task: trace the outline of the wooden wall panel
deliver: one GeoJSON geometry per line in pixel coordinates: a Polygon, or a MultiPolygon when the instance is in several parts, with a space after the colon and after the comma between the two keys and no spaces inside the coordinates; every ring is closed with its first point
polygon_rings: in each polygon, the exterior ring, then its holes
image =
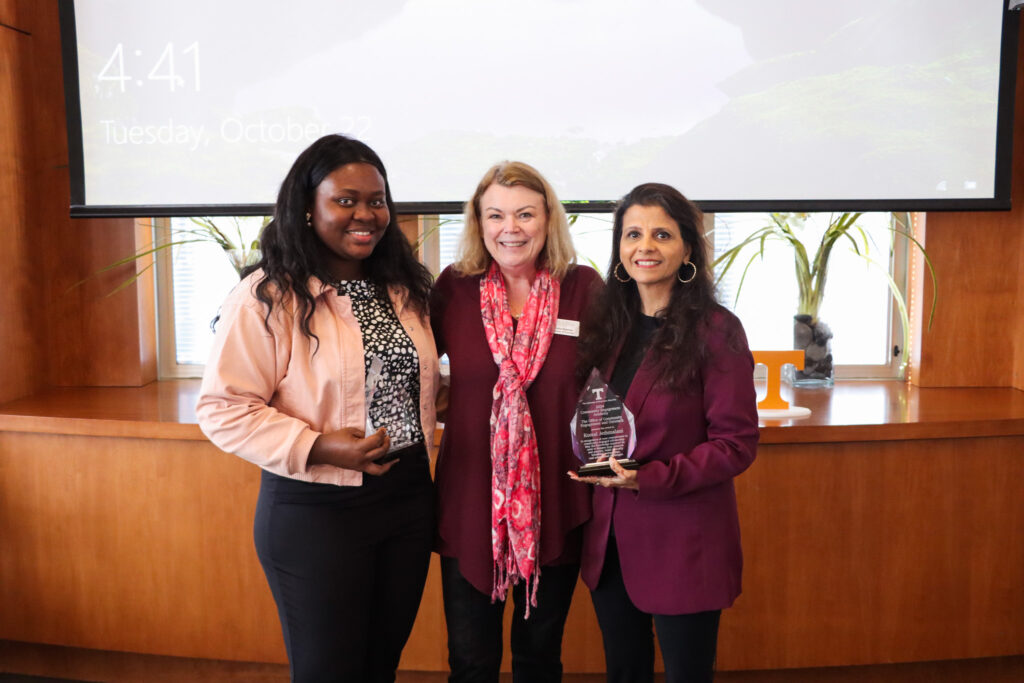
{"type": "MultiPolygon", "coordinates": [[[[1016,118],[1014,148],[1013,193],[1018,233],[1018,242],[1016,251],[1017,297],[1014,309],[1015,315],[1010,317],[1010,333],[1014,342],[1014,363],[1012,369],[1012,386],[1024,391],[1024,212],[1024,161],[1024,129],[1020,122],[1024,119],[1024,84],[1024,56],[1024,43],[1019,40],[1018,71],[1018,80],[1015,107],[1016,118]]],[[[1022,22],[1020,38],[1024,38],[1024,22],[1022,22]]],[[[1013,252],[1007,252],[1011,259],[1013,252]]]]}
{"type": "MultiPolygon", "coordinates": [[[[252,519],[259,482],[259,469],[202,441],[156,440],[0,432],[0,538],[5,539],[0,565],[0,639],[176,656],[267,662],[286,662],[276,611],[252,544],[252,519]]],[[[434,555],[421,608],[400,666],[408,670],[445,670],[448,662],[438,560],[434,555]]],[[[566,627],[566,670],[603,671],[603,651],[589,596],[581,584],[566,627]]]]}
{"type": "Polygon", "coordinates": [[[110,263],[135,252],[137,244],[136,226],[131,219],[71,219],[68,161],[58,16],[56,0],[21,2],[19,12],[31,32],[31,56],[24,69],[26,86],[18,95],[31,109],[32,164],[28,164],[27,215],[21,222],[39,259],[34,278],[34,305],[45,311],[41,340],[46,360],[46,382],[56,385],[141,385],[156,378],[155,347],[155,321],[152,308],[152,281],[147,279],[113,296],[106,296],[136,270],[129,265],[75,287],[76,283],[110,263]]]}
{"type": "Polygon", "coordinates": [[[744,593],[722,619],[719,660],[723,669],[789,668],[996,656],[1024,652],[1024,533],[1024,437],[986,438],[762,446],[754,466],[737,480],[745,560],[744,593]]]}
{"type": "Polygon", "coordinates": [[[0,638],[149,653],[257,661],[284,661],[284,651],[275,609],[252,545],[252,518],[260,470],[203,442],[39,435],[0,432],[0,533],[5,549],[0,559],[0,638]]]}
{"type": "MultiPolygon", "coordinates": [[[[1013,335],[1023,314],[1017,301],[1021,278],[1018,259],[1024,225],[1024,197],[1020,197],[1012,213],[970,213],[928,214],[926,230],[927,248],[939,278],[939,301],[933,327],[922,331],[920,347],[920,365],[912,375],[919,386],[1012,386],[1016,347],[1020,342],[1013,335]]],[[[931,285],[925,281],[925,301],[931,297],[931,285]]]]}
{"type": "MultiPolygon", "coordinates": [[[[790,668],[1000,656],[1024,654],[1024,508],[1024,436],[765,446],[754,466],[737,481],[746,565],[743,596],[723,616],[718,663],[723,670],[790,668]]],[[[257,468],[202,441],[77,436],[0,432],[0,537],[5,540],[0,567],[0,639],[177,656],[283,663],[284,655],[276,613],[252,544],[252,517],[259,477],[257,468]]],[[[404,669],[440,671],[447,667],[439,574],[435,557],[415,630],[401,662],[404,669]]],[[[567,672],[602,671],[603,651],[589,596],[580,585],[568,622],[563,655],[567,672]]]]}
{"type": "MultiPolygon", "coordinates": [[[[32,155],[25,132],[29,119],[26,100],[22,94],[25,89],[24,79],[31,37],[9,28],[0,27],[0,243],[0,276],[4,280],[0,292],[0,403],[32,393],[41,386],[41,358],[38,350],[37,335],[42,315],[38,293],[40,285],[35,255],[35,239],[28,220],[28,178],[25,170],[32,155]]],[[[1,18],[14,21],[13,3],[7,2],[0,6],[1,18]]]]}
{"type": "Polygon", "coordinates": [[[115,293],[116,288],[136,273],[136,265],[126,265],[95,277],[101,268],[137,251],[136,231],[133,219],[68,219],[66,206],[60,210],[46,208],[53,234],[42,249],[43,270],[50,274],[43,291],[45,299],[48,382],[56,386],[138,386],[156,379],[155,330],[152,271],[131,286],[115,293]]]}
{"type": "Polygon", "coordinates": [[[0,0],[0,22],[16,28],[22,28],[19,10],[20,0],[0,0]]]}
{"type": "MultiPolygon", "coordinates": [[[[1012,378],[1012,386],[1017,389],[1024,390],[1024,310],[1024,275],[1018,278],[1018,287],[1016,307],[1016,327],[1010,333],[1014,342],[1015,357],[1012,378]]],[[[1018,258],[1017,273],[1024,272],[1024,236],[1021,236],[1021,247],[1018,251],[1018,258]]]]}
{"type": "MultiPolygon", "coordinates": [[[[1012,386],[1017,389],[1024,390],[1024,214],[1019,217],[1019,241],[1016,255],[1017,259],[1016,271],[1018,275],[1017,299],[1015,305],[1015,315],[1010,317],[1010,324],[1013,325],[1015,317],[1015,326],[1008,330],[1014,342],[1014,363],[1012,369],[1012,386]]],[[[1015,186],[1024,188],[1024,177],[1015,174],[1015,186]]],[[[1019,114],[1024,118],[1024,111],[1019,114]]],[[[1024,196],[1024,189],[1019,193],[1024,196]]],[[[1018,209],[1022,209],[1019,202],[1018,209]]]]}

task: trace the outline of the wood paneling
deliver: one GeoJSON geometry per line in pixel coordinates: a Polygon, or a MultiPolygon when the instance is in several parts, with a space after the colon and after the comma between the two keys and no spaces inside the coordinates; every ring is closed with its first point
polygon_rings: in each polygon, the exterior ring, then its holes
{"type": "MultiPolygon", "coordinates": [[[[1024,313],[1017,300],[1022,276],[1019,254],[1024,233],[1024,195],[1017,198],[1013,212],[928,214],[926,231],[927,248],[939,278],[939,301],[933,327],[923,331],[920,346],[920,366],[914,370],[914,381],[921,386],[1013,386],[1014,378],[1015,350],[1023,343],[1014,334],[1024,313]]],[[[925,298],[930,297],[931,283],[925,282],[925,298]]],[[[1017,168],[1017,179],[1024,179],[1024,167],[1017,168]]],[[[1018,130],[1018,139],[1024,142],[1024,130],[1018,130]]]]}
{"type": "Polygon", "coordinates": [[[46,300],[46,333],[48,380],[50,384],[60,386],[138,386],[156,379],[155,344],[151,271],[132,285],[114,293],[117,287],[135,274],[137,266],[129,264],[96,276],[100,269],[136,251],[136,228],[132,219],[68,219],[66,205],[63,216],[51,216],[54,235],[42,248],[43,270],[51,274],[44,289],[46,300]]]}
{"type": "MultiPolygon", "coordinates": [[[[35,238],[28,219],[28,176],[25,170],[30,162],[32,150],[26,131],[30,121],[26,100],[23,96],[31,37],[4,27],[0,31],[0,155],[0,243],[0,276],[4,280],[0,292],[0,403],[33,392],[41,386],[41,360],[37,340],[42,315],[39,295],[40,283],[34,250],[35,238]]],[[[9,1],[0,6],[1,16],[10,22],[15,22],[14,4],[9,1]]]]}
{"type": "Polygon", "coordinates": [[[0,0],[0,22],[19,29],[24,30],[22,24],[18,10],[19,0],[0,0]]]}
{"type": "Polygon", "coordinates": [[[159,654],[257,661],[285,661],[277,614],[255,555],[251,537],[252,515],[259,478],[258,469],[203,442],[63,436],[0,432],[0,473],[4,494],[0,499],[0,532],[5,548],[0,564],[0,638],[159,654]]]}
{"type": "Polygon", "coordinates": [[[763,445],[752,468],[737,480],[745,561],[744,594],[723,617],[719,660],[725,669],[779,668],[928,660],[1021,654],[1024,649],[1024,545],[1018,542],[1024,533],[1024,457],[1024,436],[831,444],[763,445]]]}
{"type": "MultiPolygon", "coordinates": [[[[789,668],[1024,654],[1024,546],[1014,540],[1024,536],[1024,393],[1009,389],[919,389],[894,383],[847,382],[830,391],[800,394],[797,403],[814,403],[819,426],[766,426],[758,460],[737,482],[746,563],[743,595],[723,617],[719,661],[723,670],[789,668]],[[824,434],[831,429],[852,439],[841,443],[824,434]]],[[[193,421],[195,381],[159,382],[142,388],[58,389],[0,407],[0,537],[5,541],[0,563],[0,638],[180,656],[283,662],[277,617],[252,547],[251,526],[259,470],[203,441],[193,421]]],[[[436,557],[416,624],[402,661],[403,669],[441,671],[446,667],[445,629],[436,557]]],[[[587,590],[580,584],[567,624],[564,651],[566,672],[597,672],[604,668],[601,641],[587,590]]]]}
{"type": "Polygon", "coordinates": [[[16,145],[2,144],[4,168],[12,164],[18,176],[14,187],[0,179],[1,230],[7,247],[0,259],[8,260],[16,277],[6,282],[0,308],[5,320],[0,360],[13,366],[0,394],[5,399],[29,393],[44,385],[140,385],[156,378],[152,280],[145,279],[113,296],[106,296],[136,271],[132,264],[74,286],[103,267],[136,251],[137,231],[131,219],[73,220],[69,217],[70,195],[57,5],[54,0],[22,1],[15,4],[18,16],[31,35],[2,31],[4,50],[17,40],[21,51],[2,62],[5,75],[11,69],[18,81],[0,100],[0,136],[14,136],[16,145]]]}
{"type": "MultiPolygon", "coordinates": [[[[1015,349],[1012,386],[1018,389],[1024,390],[1024,275],[1019,275],[1018,280],[1018,285],[1016,309],[1016,328],[1010,332],[1012,338],[1015,342],[1015,349]]],[[[1024,234],[1021,238],[1021,247],[1018,251],[1018,260],[1017,273],[1024,273],[1024,234]]],[[[1024,184],[1024,178],[1018,177],[1016,182],[1024,184]]],[[[1024,225],[1021,230],[1024,231],[1024,225]]]]}
{"type": "MultiPolygon", "coordinates": [[[[1024,548],[1013,540],[1024,536],[1024,468],[1022,436],[981,439],[766,446],[752,469],[737,481],[746,559],[744,594],[723,617],[719,661],[722,670],[825,666],[1021,654],[1024,633],[1024,548]]],[[[0,433],[0,472],[5,494],[0,500],[0,535],[6,542],[0,565],[0,638],[178,656],[270,662],[284,661],[276,614],[251,543],[252,512],[258,484],[257,469],[202,442],[4,433],[0,433]]],[[[444,670],[446,663],[443,613],[435,558],[420,614],[401,666],[413,670],[444,670]]],[[[564,658],[567,672],[602,671],[602,649],[588,594],[579,587],[566,632],[564,658]]]]}

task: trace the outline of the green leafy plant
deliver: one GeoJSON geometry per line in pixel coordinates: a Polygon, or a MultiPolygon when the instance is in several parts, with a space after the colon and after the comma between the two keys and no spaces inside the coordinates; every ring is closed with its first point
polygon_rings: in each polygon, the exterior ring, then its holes
{"type": "MultiPolygon", "coordinates": [[[[178,245],[191,242],[212,241],[223,249],[239,276],[245,268],[257,262],[260,257],[260,247],[259,236],[248,241],[242,226],[244,219],[237,217],[228,218],[232,225],[230,230],[221,229],[210,217],[190,217],[189,221],[196,227],[178,230],[178,245]]],[[[263,216],[259,228],[260,234],[271,220],[271,216],[263,216]]]]}
{"type": "MultiPolygon", "coordinates": [[[[809,315],[812,323],[817,323],[821,306],[824,299],[830,259],[834,248],[841,243],[846,244],[852,252],[869,264],[884,273],[891,293],[898,309],[902,326],[904,351],[909,347],[909,316],[905,299],[898,285],[889,272],[888,265],[873,258],[871,238],[857,223],[863,213],[844,212],[832,215],[813,254],[801,237],[809,213],[771,213],[769,224],[754,230],[739,243],[722,254],[712,263],[717,273],[716,284],[738,263],[745,262],[736,294],[738,300],[747,273],[756,259],[764,260],[766,245],[770,242],[780,242],[792,248],[798,292],[797,315],[809,315]]],[[[937,301],[937,277],[924,246],[910,232],[909,215],[905,213],[892,213],[889,228],[892,239],[904,239],[921,251],[931,278],[934,292],[928,322],[929,328],[933,320],[937,301]]],[[[904,352],[902,364],[906,363],[908,355],[904,352]]]]}
{"type": "MultiPolygon", "coordinates": [[[[244,268],[258,261],[260,256],[259,236],[249,240],[246,233],[252,234],[252,228],[245,225],[246,217],[228,217],[215,219],[210,217],[188,217],[190,225],[174,227],[170,222],[152,224],[153,238],[152,244],[108,265],[94,273],[93,277],[150,255],[154,255],[164,250],[192,243],[205,242],[217,244],[225,253],[232,266],[240,275],[244,268]]],[[[132,284],[155,264],[151,261],[132,276],[124,281],[107,296],[112,295],[132,284]]],[[[259,232],[271,221],[271,216],[263,216],[259,228],[259,232]]]]}

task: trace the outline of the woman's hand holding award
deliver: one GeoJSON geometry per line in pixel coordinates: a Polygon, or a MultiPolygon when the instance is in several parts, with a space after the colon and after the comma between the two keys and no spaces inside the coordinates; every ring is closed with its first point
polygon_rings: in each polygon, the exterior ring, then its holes
{"type": "Polygon", "coordinates": [[[577,457],[584,463],[576,473],[580,476],[616,476],[609,463],[609,459],[614,458],[623,469],[637,469],[638,463],[630,458],[636,446],[634,417],[622,400],[603,379],[596,367],[591,373],[578,399],[576,410],[570,424],[572,447],[577,457]]]}

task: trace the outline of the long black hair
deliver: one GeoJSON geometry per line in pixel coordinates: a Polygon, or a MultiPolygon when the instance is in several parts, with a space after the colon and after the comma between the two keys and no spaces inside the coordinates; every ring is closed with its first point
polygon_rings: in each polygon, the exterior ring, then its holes
{"type": "Polygon", "coordinates": [[[391,219],[373,252],[362,263],[367,279],[383,292],[395,285],[404,291],[405,305],[420,313],[426,314],[431,280],[430,273],[414,256],[410,245],[398,226],[397,214],[384,166],[377,154],[363,142],[341,135],[327,135],[317,140],[299,155],[281,185],[272,220],[263,230],[260,241],[261,261],[243,271],[243,277],[260,268],[264,273],[255,288],[255,297],[268,306],[267,321],[273,308],[290,290],[298,307],[301,331],[308,336],[315,338],[309,326],[316,303],[306,286],[311,275],[324,278],[327,272],[324,255],[326,248],[308,223],[306,216],[311,209],[316,189],[329,174],[340,167],[354,163],[365,163],[377,168],[385,182],[386,203],[391,219]]]}
{"type": "Polygon", "coordinates": [[[696,376],[707,356],[706,327],[713,313],[723,309],[717,302],[707,243],[702,230],[703,215],[699,208],[673,187],[658,182],[638,185],[620,200],[614,213],[613,252],[602,293],[592,303],[579,344],[578,374],[584,378],[594,366],[600,368],[619,348],[638,321],[642,306],[636,282],[631,279],[622,283],[618,278],[626,274],[619,257],[625,212],[634,205],[661,207],[678,224],[683,241],[690,247],[689,261],[696,270],[685,264],[681,265],[679,277],[674,278],[669,305],[658,314],[665,319],[651,342],[654,365],[663,386],[681,387],[696,376]],[[693,271],[692,280],[684,283],[679,278],[688,279],[693,271]]]}

